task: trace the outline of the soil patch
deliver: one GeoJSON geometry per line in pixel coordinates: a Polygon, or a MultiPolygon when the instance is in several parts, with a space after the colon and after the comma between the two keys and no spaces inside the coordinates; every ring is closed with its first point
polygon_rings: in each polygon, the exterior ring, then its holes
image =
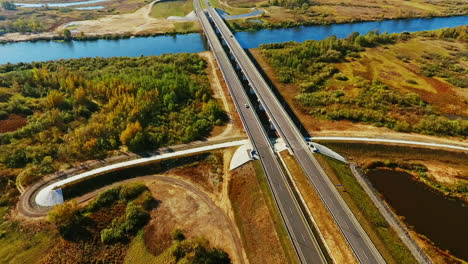
{"type": "Polygon", "coordinates": [[[27,118],[23,116],[15,114],[9,114],[6,119],[2,120],[0,120],[0,133],[10,132],[15,131],[20,128],[26,125],[27,121],[27,118]]]}

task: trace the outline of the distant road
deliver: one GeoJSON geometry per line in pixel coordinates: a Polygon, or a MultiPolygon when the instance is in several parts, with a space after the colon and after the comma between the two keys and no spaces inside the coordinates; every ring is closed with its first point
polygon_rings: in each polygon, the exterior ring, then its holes
{"type": "Polygon", "coordinates": [[[227,85],[245,129],[259,157],[274,198],[301,263],[326,263],[326,260],[318,244],[292,191],[282,167],[279,162],[273,149],[273,146],[264,129],[262,124],[257,115],[242,84],[221,43],[205,13],[201,8],[198,0],[194,0],[195,10],[198,16],[206,37],[214,54],[227,85]]]}
{"type": "Polygon", "coordinates": [[[231,54],[257,96],[273,124],[281,137],[288,146],[301,166],[306,175],[315,188],[351,247],[356,256],[361,263],[367,263],[371,264],[380,263],[385,263],[383,258],[342,198],[331,181],[313,156],[305,140],[280,102],[251,60],[215,9],[214,9],[207,4],[207,10],[215,25],[226,43],[231,54]]]}
{"type": "Polygon", "coordinates": [[[392,139],[372,138],[350,137],[311,137],[311,140],[326,141],[347,141],[366,142],[389,143],[401,144],[408,145],[413,145],[429,147],[441,148],[445,148],[449,149],[458,150],[468,151],[468,148],[456,145],[454,145],[435,143],[418,141],[400,140],[392,139]]]}

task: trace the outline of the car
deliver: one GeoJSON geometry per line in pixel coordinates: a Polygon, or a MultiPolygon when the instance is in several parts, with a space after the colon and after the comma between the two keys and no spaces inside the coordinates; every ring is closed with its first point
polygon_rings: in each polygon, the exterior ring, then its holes
{"type": "Polygon", "coordinates": [[[251,107],[247,104],[245,104],[245,107],[247,108],[251,107]]]}

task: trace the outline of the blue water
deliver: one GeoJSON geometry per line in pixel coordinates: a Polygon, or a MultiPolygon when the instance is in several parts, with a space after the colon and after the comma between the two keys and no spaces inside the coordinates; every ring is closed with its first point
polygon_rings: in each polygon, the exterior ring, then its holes
{"type": "MultiPolygon", "coordinates": [[[[45,41],[35,42],[24,42],[0,45],[0,64],[37,61],[99,56],[103,57],[122,56],[157,55],[165,53],[174,53],[187,52],[192,53],[204,51],[207,47],[201,34],[187,34],[189,35],[167,36],[113,40],[54,42],[45,41]]],[[[422,19],[389,20],[378,22],[369,22],[301,27],[284,29],[264,30],[253,32],[239,32],[234,34],[244,48],[254,48],[264,43],[269,43],[291,41],[301,42],[309,39],[320,40],[332,35],[340,37],[345,37],[353,32],[367,33],[369,31],[377,29],[381,32],[401,32],[406,31],[410,32],[468,25],[468,16],[422,19]]]]}
{"type": "Polygon", "coordinates": [[[207,50],[206,44],[200,34],[186,34],[188,35],[166,36],[112,40],[78,41],[62,42],[47,41],[29,42],[22,42],[3,45],[0,45],[0,64],[37,61],[41,61],[62,59],[88,57],[102,57],[125,56],[132,57],[152,55],[158,55],[168,53],[180,53],[184,52],[195,53],[207,50]]]}
{"type": "MultiPolygon", "coordinates": [[[[107,1],[109,0],[90,0],[86,1],[73,2],[65,3],[47,3],[47,6],[52,7],[66,7],[80,5],[91,4],[103,2],[107,1]]],[[[42,7],[46,5],[46,3],[15,3],[16,6],[23,7],[42,7]]]]}
{"type": "Polygon", "coordinates": [[[255,48],[262,44],[292,41],[301,42],[308,40],[321,40],[333,35],[343,39],[353,32],[357,32],[364,34],[370,31],[377,29],[381,32],[396,33],[421,31],[438,29],[448,27],[454,27],[462,25],[468,25],[468,16],[457,16],[459,17],[423,18],[411,19],[389,20],[374,22],[366,22],[328,25],[306,26],[282,29],[263,30],[252,32],[239,32],[234,34],[244,48],[255,48]]]}

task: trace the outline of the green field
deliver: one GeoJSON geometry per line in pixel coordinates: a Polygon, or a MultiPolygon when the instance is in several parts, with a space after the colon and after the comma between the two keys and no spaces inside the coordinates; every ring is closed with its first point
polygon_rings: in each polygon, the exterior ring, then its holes
{"type": "Polygon", "coordinates": [[[17,223],[2,220],[8,209],[7,207],[0,207],[0,263],[16,264],[29,263],[37,263],[42,256],[42,255],[52,244],[54,237],[50,233],[45,231],[41,232],[36,232],[32,230],[22,230],[17,223]]]}
{"type": "Polygon", "coordinates": [[[190,13],[193,9],[193,1],[189,0],[175,0],[173,1],[165,1],[154,4],[152,11],[151,16],[155,18],[166,18],[170,16],[185,16],[190,13]]]}

